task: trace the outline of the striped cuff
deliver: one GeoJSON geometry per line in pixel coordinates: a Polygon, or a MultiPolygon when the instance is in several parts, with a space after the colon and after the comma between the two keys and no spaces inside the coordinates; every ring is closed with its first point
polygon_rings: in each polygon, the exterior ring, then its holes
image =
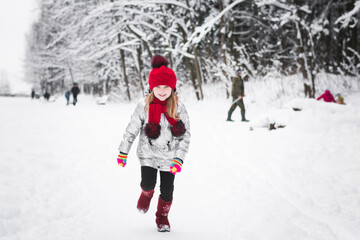
{"type": "Polygon", "coordinates": [[[177,162],[181,167],[183,163],[183,159],[182,161],[180,158],[176,157],[172,160],[175,162],[177,162]]]}

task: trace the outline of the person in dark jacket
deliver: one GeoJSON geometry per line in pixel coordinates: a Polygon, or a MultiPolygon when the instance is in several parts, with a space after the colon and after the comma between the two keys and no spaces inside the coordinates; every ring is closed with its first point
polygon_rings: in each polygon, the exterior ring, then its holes
{"type": "Polygon", "coordinates": [[[44,100],[45,98],[48,102],[50,98],[50,93],[46,91],[44,95],[44,100]]]}
{"type": "Polygon", "coordinates": [[[80,90],[77,83],[74,83],[73,88],[72,86],[71,92],[73,95],[73,105],[75,106],[77,102],[77,96],[80,92],[80,90]]]}
{"type": "Polygon", "coordinates": [[[237,76],[231,78],[232,82],[232,91],[233,103],[230,108],[228,112],[227,122],[228,121],[232,121],[231,116],[236,107],[239,106],[241,110],[241,114],[242,120],[240,121],[248,122],[248,121],[245,117],[245,108],[243,100],[243,97],[245,97],[244,88],[244,82],[241,76],[242,75],[242,71],[243,70],[239,69],[235,72],[237,76]]]}
{"type": "Polygon", "coordinates": [[[35,90],[32,89],[31,94],[31,99],[34,99],[35,97],[35,90]]]}

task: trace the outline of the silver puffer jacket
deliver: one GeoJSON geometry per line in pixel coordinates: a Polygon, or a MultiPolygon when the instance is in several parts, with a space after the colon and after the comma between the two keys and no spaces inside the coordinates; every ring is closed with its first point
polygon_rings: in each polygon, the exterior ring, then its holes
{"type": "Polygon", "coordinates": [[[145,112],[145,102],[141,101],[137,106],[126,129],[121,143],[118,149],[124,153],[129,153],[131,147],[135,139],[140,132],[139,142],[137,148],[137,155],[140,161],[141,166],[148,166],[164,171],[170,171],[170,165],[174,157],[177,157],[184,160],[189,147],[190,139],[190,127],[188,114],[184,105],[180,102],[178,102],[177,111],[178,116],[185,125],[186,131],[182,136],[178,137],[173,136],[170,129],[171,126],[162,112],[160,123],[161,129],[160,136],[154,140],[147,137],[144,130],[145,126],[148,121],[148,111],[145,112]]]}

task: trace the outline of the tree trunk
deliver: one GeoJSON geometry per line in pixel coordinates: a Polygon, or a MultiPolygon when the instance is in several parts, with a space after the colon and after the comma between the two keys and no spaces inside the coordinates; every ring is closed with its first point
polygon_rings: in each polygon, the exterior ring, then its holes
{"type": "MultiPolygon", "coordinates": [[[[221,54],[223,63],[226,65],[226,53],[225,36],[226,32],[224,19],[223,15],[220,20],[220,31],[221,37],[220,42],[221,54]]],[[[223,10],[223,1],[221,0],[219,0],[219,11],[222,12],[223,10]]]]}
{"type": "Polygon", "coordinates": [[[144,90],[145,91],[143,82],[142,77],[142,68],[143,66],[141,57],[142,51],[141,52],[141,47],[140,45],[137,49],[137,57],[139,69],[138,70],[139,79],[141,88],[144,94],[144,90]]]}
{"type": "Polygon", "coordinates": [[[69,65],[69,71],[72,83],[74,83],[74,80],[71,67],[69,65]]]}
{"type": "Polygon", "coordinates": [[[229,50],[228,54],[235,59],[236,59],[235,56],[236,52],[234,48],[234,44],[235,40],[234,38],[234,34],[233,34],[235,29],[234,28],[234,21],[233,19],[229,19],[229,35],[231,32],[231,35],[228,39],[228,52],[229,50]]]}
{"type": "MultiPolygon", "coordinates": [[[[131,101],[130,91],[129,89],[129,85],[127,77],[125,61],[125,57],[124,50],[122,49],[120,49],[120,53],[121,61],[123,72],[124,81],[127,89],[126,89],[129,101],[131,101]]],[[[121,41],[120,34],[118,34],[118,42],[120,45],[121,41]]]]}
{"type": "MultiPolygon", "coordinates": [[[[203,98],[202,84],[201,71],[198,59],[197,46],[195,45],[193,45],[193,50],[195,58],[194,60],[195,62],[195,68],[196,74],[198,81],[198,86],[200,95],[200,99],[203,100],[204,96],[203,98]]],[[[190,27],[191,25],[192,34],[195,30],[195,28],[190,12],[190,18],[189,16],[190,22],[190,27]]],[[[187,6],[190,8],[189,0],[186,0],[187,6]]]]}
{"type": "MultiPolygon", "coordinates": [[[[194,88],[197,99],[197,100],[201,100],[200,99],[198,88],[196,82],[194,70],[194,66],[191,63],[189,58],[185,57],[186,64],[188,68],[189,70],[190,68],[190,77],[192,84],[194,88]]],[[[180,32],[182,33],[183,37],[183,42],[186,43],[187,41],[187,36],[186,32],[182,27],[180,24],[178,24],[180,32]]]]}
{"type": "Polygon", "coordinates": [[[152,59],[153,55],[151,51],[150,47],[147,41],[146,40],[141,38],[141,36],[136,33],[136,32],[131,29],[131,27],[127,26],[127,27],[131,33],[132,33],[142,42],[144,46],[148,51],[150,59],[152,59]]]}
{"type": "Polygon", "coordinates": [[[188,69],[190,69],[190,77],[192,84],[194,88],[197,99],[198,100],[200,100],[199,92],[197,86],[196,81],[194,75],[195,75],[193,65],[191,63],[189,58],[187,58],[185,59],[188,69]]]}
{"type": "MultiPolygon", "coordinates": [[[[226,30],[225,23],[223,15],[220,20],[220,44],[222,61],[224,66],[228,65],[227,64],[226,57],[226,46],[225,42],[226,30]]],[[[228,81],[225,81],[226,88],[226,95],[228,99],[230,97],[228,81]]],[[[223,10],[223,1],[221,0],[219,0],[219,11],[222,12],[223,10]]],[[[225,72],[223,68],[222,71],[222,72],[226,80],[228,77],[226,73],[226,70],[225,72]]]]}
{"type": "Polygon", "coordinates": [[[198,85],[200,93],[200,99],[203,100],[204,98],[202,88],[202,83],[201,72],[200,72],[201,70],[199,65],[198,58],[197,47],[195,46],[193,46],[194,55],[195,57],[194,62],[195,60],[195,66],[196,74],[198,81],[198,85]]]}
{"type": "Polygon", "coordinates": [[[297,52],[299,57],[298,60],[299,64],[300,62],[301,69],[300,69],[302,73],[304,81],[304,89],[305,97],[309,97],[310,99],[311,95],[312,97],[310,84],[309,77],[311,77],[309,73],[309,67],[307,61],[307,57],[304,48],[302,40],[302,35],[299,26],[298,22],[294,22],[293,25],[295,37],[295,41],[297,46],[297,52]]]}
{"type": "MultiPolygon", "coordinates": [[[[354,54],[352,50],[357,51],[358,46],[357,41],[357,26],[352,27],[352,28],[348,26],[346,30],[349,35],[349,38],[348,43],[346,48],[347,50],[346,52],[348,56],[353,56],[354,54]],[[351,49],[348,48],[350,47],[351,49]]],[[[355,4],[355,0],[352,0],[352,1],[348,3],[347,8],[347,12],[352,10],[354,8],[355,4]]],[[[357,24],[359,24],[358,22],[357,24]]]]}

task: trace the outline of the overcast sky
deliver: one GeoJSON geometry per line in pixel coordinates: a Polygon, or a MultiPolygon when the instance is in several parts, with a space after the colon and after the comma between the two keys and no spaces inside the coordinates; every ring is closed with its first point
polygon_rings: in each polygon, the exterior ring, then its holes
{"type": "Polygon", "coordinates": [[[6,73],[11,87],[13,91],[26,90],[26,85],[22,83],[24,80],[24,74],[25,38],[26,34],[29,32],[31,24],[35,21],[39,11],[37,3],[37,0],[17,0],[7,1],[5,0],[0,2],[0,82],[1,80],[1,72],[6,73]]]}

